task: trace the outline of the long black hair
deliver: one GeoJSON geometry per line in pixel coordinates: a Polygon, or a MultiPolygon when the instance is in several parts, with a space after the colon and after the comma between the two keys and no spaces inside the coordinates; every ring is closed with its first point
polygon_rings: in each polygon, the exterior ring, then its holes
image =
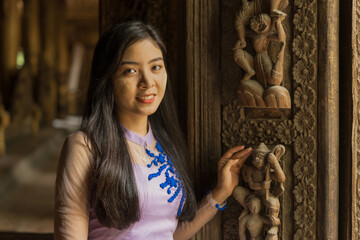
{"type": "MultiPolygon", "coordinates": [[[[124,229],[140,219],[138,193],[132,168],[132,164],[126,144],[124,135],[120,125],[116,111],[114,95],[111,80],[118,68],[124,52],[131,44],[144,39],[150,39],[161,49],[166,67],[166,48],[157,31],[151,26],[138,21],[132,21],[117,25],[103,34],[96,45],[92,62],[91,74],[86,103],[81,129],[87,137],[89,147],[95,160],[95,165],[91,199],[91,203],[98,219],[104,226],[124,229]]],[[[196,201],[186,169],[186,161],[187,155],[185,139],[179,127],[173,96],[171,92],[170,82],[168,79],[164,97],[156,112],[148,118],[156,139],[163,147],[178,172],[185,190],[186,198],[179,220],[189,220],[194,217],[196,209],[196,201]]]]}

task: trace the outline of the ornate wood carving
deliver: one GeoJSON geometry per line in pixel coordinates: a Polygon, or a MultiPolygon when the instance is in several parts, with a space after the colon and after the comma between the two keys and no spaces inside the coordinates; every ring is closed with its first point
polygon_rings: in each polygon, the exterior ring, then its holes
{"type": "Polygon", "coordinates": [[[244,182],[248,183],[248,186],[237,186],[233,193],[233,197],[242,205],[244,209],[238,219],[239,223],[239,236],[240,240],[246,240],[246,232],[248,231],[251,239],[257,239],[262,236],[266,226],[268,230],[265,231],[266,239],[278,239],[279,226],[281,222],[279,218],[280,208],[279,196],[284,192],[284,183],[286,178],[279,162],[285,151],[285,147],[282,145],[276,145],[271,151],[264,143],[260,143],[258,147],[254,149],[252,154],[251,165],[244,165],[241,170],[241,175],[244,182]],[[271,182],[276,182],[271,189],[271,182]]]}
{"type": "Polygon", "coordinates": [[[260,1],[256,0],[252,1],[243,0],[241,8],[236,15],[235,22],[235,27],[239,38],[234,47],[234,61],[244,70],[244,74],[240,82],[237,93],[242,106],[250,107],[271,108],[290,108],[291,102],[290,95],[287,89],[281,86],[283,79],[283,67],[284,55],[286,47],[286,35],[282,23],[287,15],[282,11],[288,5],[288,1],[284,0],[260,1]],[[246,38],[250,39],[252,44],[247,44],[246,38]],[[249,53],[252,49],[255,53],[253,54],[249,53]]]}
{"type": "Polygon", "coordinates": [[[351,219],[352,224],[351,229],[351,239],[360,239],[360,122],[359,124],[360,116],[360,49],[360,1],[353,1],[353,7],[352,11],[353,17],[353,23],[352,30],[353,34],[352,38],[353,52],[352,51],[353,57],[352,72],[353,76],[352,81],[353,111],[352,138],[352,192],[351,190],[352,197],[352,201],[351,208],[352,206],[351,219]]]}
{"type": "MultiPolygon", "coordinates": [[[[288,151],[294,149],[293,153],[288,155],[283,159],[284,170],[288,180],[285,187],[289,193],[280,198],[282,210],[281,220],[284,224],[280,230],[279,239],[316,239],[317,185],[317,133],[314,129],[317,129],[317,85],[315,81],[317,70],[317,38],[316,25],[317,5],[315,0],[293,0],[294,15],[291,15],[290,6],[283,11],[289,15],[283,22],[285,30],[289,29],[291,24],[294,24],[293,32],[287,40],[288,49],[286,50],[284,64],[290,64],[284,67],[284,84],[292,93],[292,110],[274,112],[262,109],[265,113],[261,115],[250,109],[241,107],[240,101],[236,97],[232,87],[238,78],[239,72],[234,70],[233,65],[228,66],[228,59],[232,54],[225,48],[234,44],[236,40],[235,34],[227,29],[226,25],[229,18],[224,17],[223,31],[233,33],[228,37],[224,37],[222,42],[223,54],[222,58],[223,103],[223,117],[222,140],[225,148],[239,144],[251,145],[262,141],[267,144],[274,145],[279,143],[285,145],[288,151]]],[[[237,214],[241,208],[229,200],[229,208],[225,210],[223,222],[224,239],[237,239],[237,214]]],[[[235,3],[223,3],[223,12],[232,13],[237,8],[235,3]]]]}

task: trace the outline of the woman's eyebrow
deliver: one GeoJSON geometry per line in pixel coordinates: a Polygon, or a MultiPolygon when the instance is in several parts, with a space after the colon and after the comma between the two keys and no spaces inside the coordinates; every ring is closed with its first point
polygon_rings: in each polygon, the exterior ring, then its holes
{"type": "Polygon", "coordinates": [[[120,65],[128,65],[126,64],[135,65],[141,65],[139,63],[131,61],[123,61],[123,63],[122,61],[120,65]]]}
{"type": "Polygon", "coordinates": [[[164,60],[163,59],[162,57],[158,57],[158,58],[153,59],[148,62],[149,63],[155,62],[160,60],[164,60]]]}
{"type": "MultiPolygon", "coordinates": [[[[137,62],[131,61],[124,61],[119,65],[128,65],[126,64],[135,65],[141,65],[137,62]]],[[[155,58],[151,60],[148,62],[149,64],[153,62],[160,61],[158,60],[163,60],[163,58],[161,57],[157,57],[159,58],[155,58]]]]}

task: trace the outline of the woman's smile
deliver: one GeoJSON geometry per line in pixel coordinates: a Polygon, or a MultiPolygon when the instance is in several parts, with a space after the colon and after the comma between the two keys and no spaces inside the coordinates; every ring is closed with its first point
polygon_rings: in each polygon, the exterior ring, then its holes
{"type": "Polygon", "coordinates": [[[149,104],[154,102],[155,100],[156,95],[154,94],[147,94],[149,95],[145,95],[138,97],[135,98],[142,103],[149,104]]]}

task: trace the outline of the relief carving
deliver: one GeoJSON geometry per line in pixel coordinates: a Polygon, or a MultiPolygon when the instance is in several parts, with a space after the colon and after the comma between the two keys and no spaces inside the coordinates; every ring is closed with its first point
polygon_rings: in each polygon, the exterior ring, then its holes
{"type": "Polygon", "coordinates": [[[353,12],[354,16],[354,23],[356,24],[354,32],[356,33],[354,39],[356,43],[356,46],[353,52],[356,66],[355,69],[358,71],[354,71],[353,84],[353,102],[354,106],[353,111],[353,129],[354,129],[352,138],[353,138],[352,144],[353,144],[355,151],[353,151],[353,166],[358,166],[351,171],[355,171],[355,175],[352,179],[353,182],[356,181],[355,192],[352,192],[353,197],[352,200],[355,204],[354,203],[355,208],[352,212],[352,224],[351,224],[353,228],[351,237],[354,239],[360,239],[359,229],[360,231],[360,150],[360,126],[359,122],[360,114],[360,66],[360,33],[359,35],[360,27],[360,2],[355,0],[353,12]]]}
{"type": "Polygon", "coordinates": [[[296,160],[293,166],[295,187],[293,191],[294,197],[294,211],[293,215],[295,224],[295,230],[294,239],[298,240],[307,239],[315,239],[316,219],[316,157],[316,139],[314,131],[316,124],[316,116],[314,111],[316,99],[316,90],[311,86],[316,85],[315,78],[317,70],[316,61],[316,47],[317,43],[315,31],[316,27],[315,0],[294,0],[295,12],[293,21],[294,25],[294,37],[292,50],[294,55],[293,77],[295,84],[294,98],[293,101],[296,109],[293,121],[296,130],[294,144],[295,153],[294,157],[296,160]]]}
{"type": "Polygon", "coordinates": [[[260,239],[263,234],[265,225],[267,226],[266,236],[265,240],[272,239],[278,239],[278,236],[280,221],[279,215],[280,211],[280,203],[278,198],[284,191],[285,175],[279,163],[279,161],[285,152],[285,147],[282,145],[276,145],[271,151],[264,143],[260,143],[260,145],[253,151],[251,165],[244,165],[241,171],[242,177],[245,183],[248,183],[248,187],[241,186],[237,186],[234,191],[233,194],[234,199],[240,203],[244,209],[241,213],[238,219],[239,223],[239,236],[240,240],[247,240],[247,231],[251,239],[260,239]]]}
{"type": "Polygon", "coordinates": [[[287,6],[288,2],[284,0],[261,1],[257,0],[249,2],[247,0],[243,0],[241,9],[236,16],[235,25],[239,38],[234,47],[234,61],[244,70],[244,74],[240,82],[237,94],[242,105],[247,107],[276,108],[291,108],[291,100],[290,95],[287,89],[281,85],[283,78],[283,65],[286,42],[286,35],[282,23],[287,15],[282,10],[287,6]],[[271,41],[278,42],[279,50],[271,49],[270,44],[271,41]],[[247,47],[246,37],[251,39],[252,48],[247,47]],[[252,50],[255,54],[251,54],[252,50]],[[268,54],[273,52],[275,54],[268,54]]]}
{"type": "MultiPolygon", "coordinates": [[[[316,133],[317,115],[316,107],[317,95],[317,84],[316,80],[317,70],[317,37],[316,32],[317,8],[315,0],[293,0],[294,13],[292,21],[294,24],[291,47],[285,49],[286,55],[290,54],[293,59],[292,69],[283,68],[285,77],[290,71],[293,103],[291,113],[277,116],[263,115],[256,115],[255,111],[288,111],[288,109],[263,109],[245,108],[238,96],[222,95],[225,100],[223,111],[223,120],[222,141],[225,147],[230,147],[236,144],[244,144],[253,145],[259,142],[263,142],[268,145],[275,145],[279,143],[290,146],[293,150],[292,155],[293,161],[292,172],[285,172],[287,178],[293,178],[289,182],[293,183],[292,192],[280,197],[281,206],[285,206],[283,202],[291,202],[293,207],[291,217],[278,215],[282,222],[279,229],[279,239],[316,239],[316,205],[317,199],[316,162],[317,150],[316,141],[317,137],[316,133]],[[282,231],[281,227],[285,225],[285,221],[293,223],[292,231],[282,231]]],[[[239,224],[237,217],[241,214],[239,204],[232,199],[229,203],[228,209],[224,214],[224,239],[238,239],[239,224]]],[[[224,92],[231,90],[230,85],[241,79],[244,75],[237,79],[224,74],[224,81],[231,78],[231,82],[225,82],[224,92]]],[[[251,49],[252,45],[250,41],[244,49],[250,55],[256,52],[251,49]]],[[[269,7],[266,12],[264,9],[257,14],[266,13],[271,17],[271,12],[269,7]]],[[[276,59],[271,55],[274,51],[267,50],[271,60],[276,59]]],[[[360,225],[360,211],[357,211],[358,221],[356,225],[360,225]]],[[[271,46],[279,45],[279,41],[274,41],[271,46]]],[[[283,22],[286,31],[287,22],[283,22]]],[[[360,196],[357,204],[360,208],[360,196]]],[[[225,57],[231,58],[230,52],[225,57]]],[[[255,204],[243,202],[244,205],[255,204]]],[[[357,143],[360,147],[360,136],[357,143]]],[[[256,79],[254,75],[248,79],[256,79]]],[[[250,32],[250,26],[245,24],[250,32]]],[[[226,48],[226,44],[229,40],[222,45],[226,48]]],[[[256,210],[251,213],[255,216],[256,210]]],[[[243,5],[248,1],[242,1],[243,5]]],[[[254,65],[249,65],[254,69],[254,65]]],[[[360,79],[357,84],[360,85],[360,79]]],[[[258,85],[262,85],[256,81],[258,85]]]]}

